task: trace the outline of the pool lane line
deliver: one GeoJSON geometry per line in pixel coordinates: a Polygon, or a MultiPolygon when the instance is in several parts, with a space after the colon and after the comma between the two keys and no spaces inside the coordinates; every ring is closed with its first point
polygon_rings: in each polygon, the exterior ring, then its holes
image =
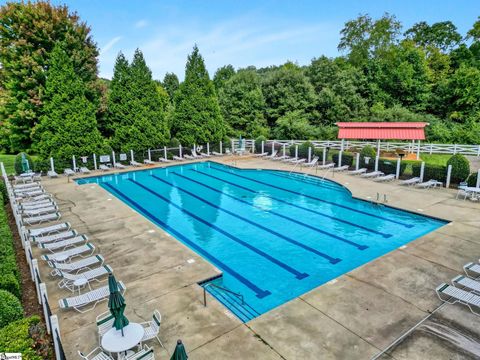
{"type": "MultiPolygon", "coordinates": [[[[234,213],[226,209],[220,207],[214,204],[207,200],[202,198],[195,194],[189,191],[158,177],[155,175],[150,175],[151,177],[185,193],[210,206],[218,210],[223,212],[252,225],[257,227],[294,245],[295,245],[324,258],[328,260],[330,263],[335,264],[341,261],[341,259],[335,258],[332,257],[313,248],[298,241],[280,233],[248,219],[240,215],[234,213]]],[[[178,174],[173,172],[172,174],[178,174]]],[[[184,177],[180,175],[178,176],[184,177]]]]}
{"type": "MultiPolygon", "coordinates": [[[[239,199],[229,194],[226,194],[208,185],[202,183],[198,181],[184,176],[175,172],[170,173],[205,187],[211,190],[219,193],[227,197],[229,197],[237,201],[248,205],[249,206],[259,209],[262,211],[270,213],[274,215],[290,221],[318,232],[324,235],[326,235],[338,240],[344,242],[357,248],[360,250],[364,250],[368,248],[368,246],[359,244],[355,242],[345,239],[339,236],[325,231],[312,226],[272,210],[268,210],[241,199],[239,199]]],[[[342,259],[336,259],[340,261],[342,259]]],[[[151,176],[155,177],[154,175],[151,176]]]]}
{"type": "Polygon", "coordinates": [[[287,189],[258,180],[250,178],[246,176],[240,175],[232,171],[228,171],[211,166],[209,168],[239,177],[248,180],[287,192],[298,195],[318,201],[326,203],[335,206],[366,215],[404,226],[412,229],[413,225],[390,219],[377,215],[369,213],[368,212],[356,209],[330,201],[306,194],[301,193],[293,190],[287,189]]]}
{"type": "Polygon", "coordinates": [[[243,246],[263,257],[273,263],[287,271],[293,274],[299,280],[303,279],[309,276],[309,274],[301,272],[293,268],[287,264],[279,260],[259,249],[242,240],[228,232],[215,225],[210,223],[191,212],[172,202],[166,198],[162,195],[142,184],[132,179],[127,179],[131,182],[142,188],[153,195],[167,203],[175,207],[185,214],[204,224],[220,233],[243,246]]]}
{"type": "MultiPolygon", "coordinates": [[[[321,212],[304,207],[282,199],[277,198],[267,194],[262,194],[271,199],[305,211],[343,223],[375,234],[380,235],[385,238],[390,238],[392,235],[368,228],[358,224],[342,219],[329,215],[321,213],[321,212]]],[[[203,172],[198,170],[190,169],[190,170],[198,173],[215,179],[239,188],[255,194],[259,194],[259,191],[254,190],[238,184],[229,181],[211,174],[203,172]]]]}
{"type": "Polygon", "coordinates": [[[322,188],[328,189],[333,191],[345,193],[347,190],[339,185],[329,182],[324,182],[318,179],[313,178],[309,176],[294,175],[278,174],[279,171],[276,171],[268,174],[282,178],[293,180],[304,184],[308,184],[318,186],[322,188]]]}
{"type": "Polygon", "coordinates": [[[260,299],[272,294],[269,290],[263,290],[217,258],[199,246],[182,234],[161,220],[125,194],[108,183],[101,184],[122,198],[128,201],[166,230],[182,241],[199,254],[213,263],[218,265],[222,269],[227,272],[257,294],[255,295],[260,299]]]}

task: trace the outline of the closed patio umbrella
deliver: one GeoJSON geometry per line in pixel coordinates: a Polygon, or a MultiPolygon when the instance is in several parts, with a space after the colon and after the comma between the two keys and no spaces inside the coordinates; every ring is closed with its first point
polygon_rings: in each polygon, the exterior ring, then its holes
{"type": "Polygon", "coordinates": [[[126,306],[125,301],[123,297],[118,288],[117,282],[113,274],[111,272],[109,275],[108,281],[110,293],[108,304],[108,307],[114,319],[113,327],[117,330],[121,330],[123,335],[123,328],[129,324],[128,319],[124,315],[124,311],[126,306]]]}
{"type": "Polygon", "coordinates": [[[175,350],[170,359],[171,360],[186,360],[188,359],[188,355],[187,355],[183,344],[181,340],[178,340],[177,343],[175,350]]]}

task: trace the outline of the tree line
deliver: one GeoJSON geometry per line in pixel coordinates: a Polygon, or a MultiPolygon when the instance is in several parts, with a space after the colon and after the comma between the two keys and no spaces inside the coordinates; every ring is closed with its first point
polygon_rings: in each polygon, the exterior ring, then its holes
{"type": "Polygon", "coordinates": [[[198,47],[194,47],[186,62],[184,79],[181,83],[176,74],[167,73],[162,81],[154,80],[141,51],[137,49],[130,63],[122,53],[117,56],[112,80],[99,79],[97,63],[98,49],[91,36],[89,27],[64,5],[56,7],[45,0],[33,3],[13,2],[0,6],[0,152],[28,151],[46,158],[50,156],[65,157],[109,150],[136,151],[167,145],[219,142],[229,136],[255,138],[261,136],[280,139],[335,139],[337,121],[427,121],[431,125],[427,129],[428,140],[433,142],[480,143],[480,19],[462,36],[451,21],[429,24],[421,21],[403,32],[401,23],[393,15],[385,14],[377,20],[363,14],[345,24],[338,47],[342,55],[335,58],[320,56],[304,67],[289,61],[283,65],[264,68],[251,67],[236,69],[230,64],[219,68],[211,80],[198,47]]]}

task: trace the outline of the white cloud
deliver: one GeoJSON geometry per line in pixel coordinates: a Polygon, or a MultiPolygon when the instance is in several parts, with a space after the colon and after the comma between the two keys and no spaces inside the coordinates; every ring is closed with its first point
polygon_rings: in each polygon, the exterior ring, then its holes
{"type": "Polygon", "coordinates": [[[109,51],[115,44],[119,42],[122,38],[121,36],[116,36],[118,37],[115,37],[108,42],[102,48],[101,46],[100,54],[101,56],[109,52],[109,51]]]}
{"type": "Polygon", "coordinates": [[[137,21],[134,26],[134,27],[138,29],[146,27],[148,25],[148,21],[144,19],[137,21]]]}

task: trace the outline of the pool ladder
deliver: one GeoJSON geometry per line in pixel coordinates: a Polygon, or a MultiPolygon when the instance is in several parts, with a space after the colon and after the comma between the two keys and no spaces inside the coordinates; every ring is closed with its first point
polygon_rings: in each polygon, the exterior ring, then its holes
{"type": "MultiPolygon", "coordinates": [[[[377,204],[375,205],[380,205],[382,204],[380,200],[381,199],[381,195],[378,191],[376,195],[376,199],[375,203],[373,200],[370,202],[377,204]]],[[[387,203],[388,202],[387,195],[388,194],[383,194],[383,203],[387,203]]]]}
{"type": "Polygon", "coordinates": [[[243,295],[239,293],[234,292],[228,289],[221,286],[217,285],[213,283],[209,283],[204,286],[203,287],[203,295],[204,305],[206,308],[207,304],[206,295],[206,291],[207,287],[214,287],[226,292],[227,292],[237,297],[241,300],[243,306],[245,304],[243,295]]]}

